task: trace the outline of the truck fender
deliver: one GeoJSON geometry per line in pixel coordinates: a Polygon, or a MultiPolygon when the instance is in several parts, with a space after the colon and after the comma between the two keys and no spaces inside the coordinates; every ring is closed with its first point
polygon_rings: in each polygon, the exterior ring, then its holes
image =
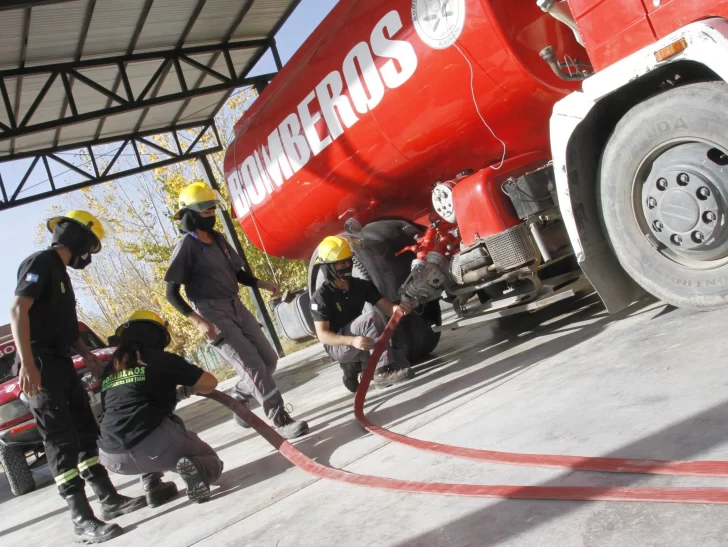
{"type": "Polygon", "coordinates": [[[602,152],[612,130],[624,113],[647,96],[641,97],[629,104],[630,96],[620,97],[618,101],[610,102],[621,90],[631,86],[639,90],[639,84],[664,67],[679,62],[698,63],[721,80],[728,81],[728,22],[721,18],[711,18],[685,26],[651,45],[619,61],[585,80],[581,91],[573,92],[555,104],[550,122],[551,143],[556,186],[560,209],[570,239],[579,263],[586,276],[603,301],[609,313],[615,313],[625,308],[644,292],[623,270],[612,250],[602,226],[597,201],[597,180],[602,152]],[[655,52],[682,39],[688,46],[680,53],[662,62],[657,61],[655,52]]]}

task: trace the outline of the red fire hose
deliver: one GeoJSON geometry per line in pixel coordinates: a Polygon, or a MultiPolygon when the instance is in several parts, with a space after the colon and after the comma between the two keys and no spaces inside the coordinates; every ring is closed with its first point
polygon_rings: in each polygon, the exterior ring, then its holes
{"type": "MultiPolygon", "coordinates": [[[[693,488],[687,487],[665,488],[634,487],[481,485],[417,482],[351,473],[317,463],[301,452],[242,404],[222,392],[214,391],[206,396],[228,407],[250,425],[287,459],[296,466],[317,477],[366,487],[406,492],[492,498],[576,501],[615,501],[728,504],[728,488],[704,487],[693,488]]],[[[414,439],[383,429],[367,419],[363,411],[364,401],[378,361],[401,318],[399,311],[392,317],[374,349],[364,372],[355,398],[354,409],[357,421],[370,432],[394,442],[424,450],[483,462],[530,466],[567,468],[574,470],[625,473],[709,476],[728,477],[728,461],[668,461],[509,453],[465,448],[414,439]]]]}

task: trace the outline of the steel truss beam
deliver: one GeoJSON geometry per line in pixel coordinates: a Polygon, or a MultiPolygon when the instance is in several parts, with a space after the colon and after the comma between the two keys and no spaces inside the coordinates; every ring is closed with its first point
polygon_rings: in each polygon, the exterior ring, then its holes
{"type": "Polygon", "coordinates": [[[264,51],[274,43],[270,40],[249,40],[219,44],[85,60],[69,63],[27,67],[0,71],[0,112],[4,110],[10,125],[0,123],[0,141],[98,119],[103,119],[109,116],[144,109],[158,105],[226,91],[272,79],[275,74],[266,74],[250,78],[244,77],[245,68],[236,71],[232,63],[227,61],[225,71],[217,71],[195,60],[192,56],[202,54],[223,55],[226,60],[231,58],[231,52],[248,49],[260,48],[264,51]],[[18,105],[11,105],[7,91],[8,79],[22,77],[30,75],[46,75],[46,82],[35,96],[28,111],[20,118],[18,114],[18,105]],[[56,80],[62,82],[66,100],[71,114],[54,120],[34,123],[34,115],[56,80]],[[161,62],[156,71],[140,93],[134,94],[129,82],[128,71],[135,63],[155,61],[161,62]],[[109,99],[109,106],[86,112],[79,112],[80,101],[76,99],[80,85],[69,85],[70,80],[79,82],[109,99]],[[87,74],[81,73],[85,68],[114,68],[123,84],[123,89],[110,90],[87,74]],[[177,78],[180,91],[165,93],[160,91],[164,78],[177,78]],[[193,82],[187,82],[182,71],[183,66],[193,67],[201,75],[193,82]]]}
{"type": "MultiPolygon", "coordinates": [[[[198,159],[210,154],[222,151],[223,146],[213,120],[200,124],[182,126],[172,131],[175,145],[170,149],[165,148],[149,139],[155,134],[169,133],[171,131],[142,132],[100,141],[96,140],[37,152],[22,156],[34,158],[11,194],[6,183],[0,174],[0,211],[96,185],[101,183],[190,160],[198,159]],[[50,188],[26,197],[21,196],[34,169],[42,163],[48,178],[42,182],[50,188]],[[49,165],[50,159],[86,179],[78,183],[59,187],[49,165]],[[87,154],[93,169],[93,174],[57,155],[64,150],[72,150],[87,154]],[[100,157],[94,153],[93,145],[120,143],[119,147],[106,165],[101,165],[100,157]],[[119,158],[124,150],[131,149],[134,153],[137,165],[112,172],[115,166],[120,167],[119,158]],[[152,149],[154,154],[167,156],[154,161],[143,162],[139,150],[142,146],[152,149]],[[197,130],[197,135],[184,150],[181,144],[179,132],[197,130]],[[206,132],[214,136],[214,145],[206,148],[201,148],[197,146],[206,132]]],[[[0,163],[12,161],[17,157],[0,158],[0,163]]]]}

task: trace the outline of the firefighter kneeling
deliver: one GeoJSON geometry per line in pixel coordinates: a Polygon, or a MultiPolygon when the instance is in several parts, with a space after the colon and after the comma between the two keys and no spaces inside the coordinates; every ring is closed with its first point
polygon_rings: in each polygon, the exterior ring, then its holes
{"type": "MultiPolygon", "coordinates": [[[[311,310],[317,335],[331,358],[339,362],[343,372],[343,384],[352,392],[356,392],[359,384],[359,376],[366,365],[372,349],[386,326],[385,320],[376,310],[363,314],[365,303],[370,303],[387,316],[392,316],[398,307],[405,315],[412,310],[406,303],[395,305],[379,293],[373,283],[352,277],[353,269],[353,253],[349,244],[338,236],[328,236],[318,247],[317,263],[323,265],[327,280],[315,292],[311,301],[311,310]]],[[[397,383],[414,377],[405,353],[394,348],[391,343],[378,362],[374,378],[374,384],[384,385],[397,383]]]]}
{"type": "Polygon", "coordinates": [[[173,413],[178,399],[187,397],[195,393],[210,393],[217,385],[217,379],[211,374],[188,362],[178,355],[164,351],[171,340],[166,324],[158,315],[150,311],[138,311],[116,331],[120,345],[104,369],[102,379],[102,400],[103,416],[99,441],[100,460],[110,471],[127,475],[140,475],[149,506],[155,507],[164,503],[178,494],[175,484],[161,482],[164,471],[177,471],[186,484],[188,499],[200,503],[210,498],[210,485],[221,476],[223,464],[214,450],[194,433],[186,429],[181,419],[173,413]]]}

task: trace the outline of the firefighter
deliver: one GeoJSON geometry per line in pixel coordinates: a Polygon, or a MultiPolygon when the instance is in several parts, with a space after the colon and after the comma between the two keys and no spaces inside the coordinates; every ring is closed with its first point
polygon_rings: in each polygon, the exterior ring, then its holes
{"type": "Polygon", "coordinates": [[[99,441],[100,459],[103,465],[113,472],[126,475],[140,475],[149,507],[160,506],[177,495],[177,487],[173,482],[162,482],[163,471],[176,471],[186,483],[188,500],[199,503],[210,498],[210,485],[220,477],[224,465],[214,450],[194,433],[186,429],[181,419],[173,413],[178,400],[196,393],[210,393],[218,385],[215,376],[188,362],[178,355],[164,351],[171,341],[166,322],[153,311],[136,311],[127,322],[119,327],[115,333],[121,343],[104,369],[101,382],[103,416],[99,441]]]}
{"type": "Polygon", "coordinates": [[[28,398],[30,408],[44,442],[46,455],[60,493],[69,505],[77,542],[102,542],[123,534],[122,528],[116,524],[108,524],[96,518],[85,495],[84,481],[90,484],[101,506],[101,517],[106,521],[146,506],[145,497],[129,498],[118,494],[110,480],[106,469],[99,463],[97,443],[98,428],[86,392],[74,367],[72,356],[74,350],[83,358],[87,367],[96,377],[100,376],[102,364],[79,337],[75,295],[66,268],[82,269],[91,263],[92,255],[100,252],[104,229],[98,219],[88,212],[76,210],[49,220],[46,225],[52,233],[52,247],[31,255],[19,266],[17,287],[11,310],[11,326],[18,353],[17,367],[20,387],[28,398]]]}
{"type": "MultiPolygon", "coordinates": [[[[359,376],[366,365],[371,351],[386,326],[384,319],[376,310],[362,313],[367,302],[387,316],[392,316],[398,307],[405,315],[412,310],[406,303],[396,305],[381,295],[372,282],[353,277],[353,253],[349,244],[339,236],[329,236],[324,239],[318,247],[316,263],[323,266],[326,278],[323,284],[316,290],[311,299],[311,310],[318,339],[324,344],[325,349],[331,358],[339,362],[343,372],[343,384],[352,392],[356,392],[359,384],[359,376]]],[[[396,350],[391,343],[379,360],[373,380],[375,384],[384,385],[398,383],[413,377],[413,372],[403,352],[396,350]]]]}
{"type": "Polygon", "coordinates": [[[243,261],[220,233],[214,230],[216,207],[221,203],[211,188],[202,182],[195,182],[184,188],[179,197],[179,209],[175,216],[180,222],[184,235],[177,244],[165,277],[167,284],[167,301],[195,324],[214,350],[235,369],[240,379],[235,389],[239,400],[245,403],[250,395],[259,402],[279,433],[287,439],[299,437],[309,431],[306,421],[294,421],[284,407],[283,398],[272,376],[277,366],[278,356],[266,338],[259,323],[240,301],[238,284],[261,288],[277,294],[279,289],[276,285],[256,278],[242,269],[243,261]],[[195,310],[180,295],[180,285],[185,285],[186,296],[194,304],[195,310]]]}

